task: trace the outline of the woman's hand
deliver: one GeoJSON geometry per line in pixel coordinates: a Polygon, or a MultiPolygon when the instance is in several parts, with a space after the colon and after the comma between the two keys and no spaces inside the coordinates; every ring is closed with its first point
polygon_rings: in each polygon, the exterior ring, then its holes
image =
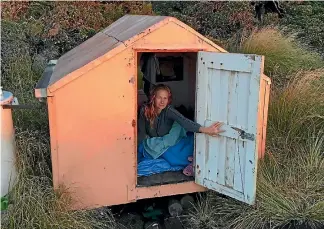
{"type": "Polygon", "coordinates": [[[220,122],[217,122],[208,127],[202,127],[200,128],[200,132],[203,133],[207,134],[211,136],[216,136],[220,133],[224,132],[224,130],[220,130],[220,127],[224,124],[220,122]]]}

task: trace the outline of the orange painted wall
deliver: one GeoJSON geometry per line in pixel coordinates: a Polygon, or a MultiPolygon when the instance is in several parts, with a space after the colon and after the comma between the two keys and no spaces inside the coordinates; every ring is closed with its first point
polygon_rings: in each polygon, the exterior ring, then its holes
{"type": "Polygon", "coordinates": [[[68,187],[76,202],[73,208],[89,208],[127,203],[139,199],[193,192],[205,190],[200,186],[192,182],[148,188],[136,188],[136,126],[133,122],[137,119],[136,115],[137,87],[137,76],[135,52],[145,49],[174,49],[178,51],[183,48],[200,49],[207,51],[216,51],[218,50],[185,29],[171,22],[157,30],[153,31],[124,50],[61,88],[53,92],[53,97],[48,98],[50,128],[54,187],[63,184],[68,187]]]}
{"type": "Polygon", "coordinates": [[[134,61],[127,58],[132,54],[132,50],[128,49],[77,79],[55,92],[54,98],[55,108],[52,122],[56,130],[56,139],[53,143],[57,148],[57,167],[58,177],[56,182],[63,183],[73,190],[79,198],[78,204],[88,206],[110,204],[118,204],[127,202],[127,185],[134,185],[135,174],[134,172],[135,162],[134,141],[135,143],[134,128],[131,123],[135,117],[135,85],[128,82],[133,76],[133,64],[128,64],[134,61]]]}

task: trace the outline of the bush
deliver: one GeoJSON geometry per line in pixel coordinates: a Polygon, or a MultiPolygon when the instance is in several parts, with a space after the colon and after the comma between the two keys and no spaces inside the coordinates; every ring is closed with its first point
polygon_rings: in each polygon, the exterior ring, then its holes
{"type": "Polygon", "coordinates": [[[297,39],[307,45],[311,49],[320,53],[324,58],[324,15],[324,6],[323,2],[319,1],[306,1],[296,2],[292,1],[287,4],[286,9],[287,13],[280,23],[281,27],[288,31],[292,31],[297,34],[297,39]]]}
{"type": "Polygon", "coordinates": [[[153,1],[152,5],[155,13],[165,16],[172,16],[177,18],[192,27],[200,33],[206,36],[212,37],[218,40],[226,40],[238,33],[244,33],[244,31],[250,31],[257,26],[257,22],[254,17],[253,8],[249,2],[233,2],[229,1],[225,2],[213,1],[201,2],[197,1],[191,2],[185,2],[167,1],[163,2],[159,1],[153,1]]]}

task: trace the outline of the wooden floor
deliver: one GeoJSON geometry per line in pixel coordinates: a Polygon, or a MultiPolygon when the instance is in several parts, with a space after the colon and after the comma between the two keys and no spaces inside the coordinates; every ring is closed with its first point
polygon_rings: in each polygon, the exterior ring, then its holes
{"type": "Polygon", "coordinates": [[[175,172],[166,172],[145,177],[143,176],[138,178],[137,186],[143,187],[159,185],[167,184],[171,184],[185,182],[194,180],[194,177],[189,177],[183,174],[182,171],[179,171],[175,172]]]}

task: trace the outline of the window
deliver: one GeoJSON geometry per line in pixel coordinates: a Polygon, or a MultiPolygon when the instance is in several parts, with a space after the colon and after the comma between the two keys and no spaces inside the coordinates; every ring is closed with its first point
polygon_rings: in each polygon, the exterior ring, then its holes
{"type": "Polygon", "coordinates": [[[183,79],[183,57],[179,57],[167,56],[165,57],[158,57],[159,65],[161,74],[156,76],[156,82],[177,81],[182,81],[183,79]]]}

